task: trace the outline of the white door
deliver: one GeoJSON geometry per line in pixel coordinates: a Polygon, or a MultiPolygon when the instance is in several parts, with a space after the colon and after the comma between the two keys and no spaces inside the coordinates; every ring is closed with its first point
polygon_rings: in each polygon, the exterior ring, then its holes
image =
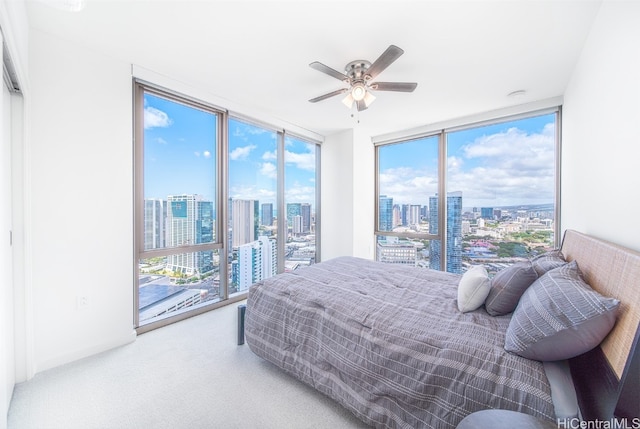
{"type": "MultiPolygon", "coordinates": [[[[12,222],[11,207],[12,194],[11,173],[11,110],[10,106],[11,100],[9,91],[3,81],[2,85],[2,96],[0,102],[0,174],[1,178],[0,187],[0,345],[0,409],[2,416],[0,420],[0,428],[6,428],[7,424],[6,416],[11,398],[15,380],[14,337],[13,285],[11,235],[12,222]]],[[[0,56],[2,52],[2,44],[0,39],[0,56]]]]}

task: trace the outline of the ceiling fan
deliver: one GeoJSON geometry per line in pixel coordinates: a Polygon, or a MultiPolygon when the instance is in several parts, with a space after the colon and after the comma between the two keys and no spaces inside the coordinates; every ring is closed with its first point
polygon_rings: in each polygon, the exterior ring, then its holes
{"type": "Polygon", "coordinates": [[[373,63],[365,60],[356,60],[349,63],[344,67],[346,72],[342,73],[317,61],[311,63],[310,67],[347,83],[350,87],[340,89],[309,100],[313,103],[344,93],[348,93],[343,102],[348,108],[352,108],[354,101],[358,111],[366,110],[376,97],[370,91],[384,91],[413,92],[417,86],[417,83],[401,82],[371,82],[374,78],[384,70],[404,53],[403,49],[391,44],[373,63]]]}

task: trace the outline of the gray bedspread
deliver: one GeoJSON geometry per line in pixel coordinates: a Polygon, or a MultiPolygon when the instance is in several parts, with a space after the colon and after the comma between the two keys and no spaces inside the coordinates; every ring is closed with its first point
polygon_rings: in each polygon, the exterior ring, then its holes
{"type": "Polygon", "coordinates": [[[245,327],[246,342],[253,352],[337,401],[370,426],[385,428],[453,428],[467,415],[478,410],[493,408],[514,410],[551,420],[555,419],[550,390],[542,363],[519,357],[504,351],[504,339],[510,316],[491,317],[482,309],[464,314],[458,311],[456,301],[459,275],[419,268],[380,263],[353,257],[340,257],[270,278],[251,287],[247,303],[245,327]]]}

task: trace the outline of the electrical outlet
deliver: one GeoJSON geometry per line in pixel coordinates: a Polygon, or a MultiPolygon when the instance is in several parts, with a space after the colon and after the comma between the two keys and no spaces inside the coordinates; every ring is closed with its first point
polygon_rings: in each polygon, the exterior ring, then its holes
{"type": "Polygon", "coordinates": [[[78,310],[86,309],[89,305],[89,297],[86,295],[78,295],[77,298],[77,306],[78,310]]]}

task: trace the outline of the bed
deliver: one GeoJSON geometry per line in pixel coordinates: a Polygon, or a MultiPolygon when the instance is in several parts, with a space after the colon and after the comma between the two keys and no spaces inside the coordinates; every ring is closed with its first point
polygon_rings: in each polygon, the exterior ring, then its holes
{"type": "Polygon", "coordinates": [[[246,341],[253,352],[335,400],[370,426],[385,428],[453,428],[468,415],[481,410],[494,409],[518,411],[548,422],[558,419],[558,384],[564,392],[576,390],[581,415],[594,419],[606,417],[636,392],[626,392],[625,380],[636,377],[631,360],[635,346],[640,315],[640,254],[574,231],[567,230],[560,251],[567,262],[576,261],[586,281],[601,294],[619,301],[614,327],[600,346],[588,353],[566,360],[568,370],[557,380],[550,379],[549,364],[505,351],[505,336],[510,327],[512,314],[489,315],[484,307],[462,313],[457,304],[460,275],[406,266],[385,264],[354,257],[340,257],[264,280],[251,287],[248,296],[244,328],[246,341]],[[582,381],[595,367],[602,375],[584,385],[582,381]],[[600,395],[601,384],[608,386],[608,391],[600,395]]]}

